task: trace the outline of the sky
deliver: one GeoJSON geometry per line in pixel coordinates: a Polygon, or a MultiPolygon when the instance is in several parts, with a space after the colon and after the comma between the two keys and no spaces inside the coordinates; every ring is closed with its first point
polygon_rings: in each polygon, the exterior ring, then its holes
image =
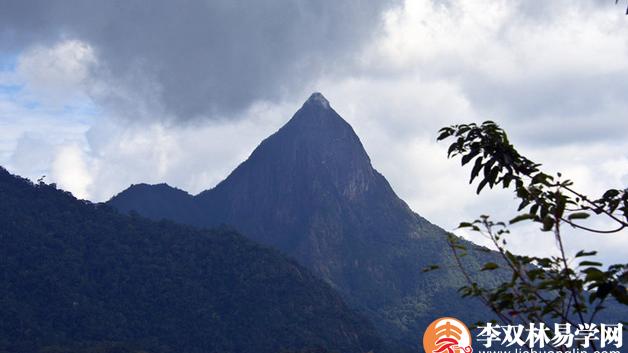
{"type": "MultiPolygon", "coordinates": [[[[628,19],[622,2],[591,0],[528,1],[524,0],[446,0],[336,1],[274,0],[253,2],[225,0],[197,1],[157,1],[0,0],[0,164],[11,172],[35,180],[42,177],[81,198],[102,202],[134,183],[166,183],[194,193],[213,187],[250,154],[260,141],[282,126],[314,90],[324,93],[334,109],[350,123],[360,137],[375,166],[413,210],[447,230],[485,213],[506,221],[516,215],[516,202],[510,192],[496,190],[476,195],[468,180],[469,170],[460,167],[459,161],[446,159],[447,143],[436,143],[437,129],[450,124],[493,120],[505,128],[519,152],[542,164],[548,173],[561,172],[574,181],[577,188],[596,197],[608,188],[625,188],[628,183],[628,19]]],[[[603,236],[567,231],[568,251],[598,249],[604,262],[627,262],[628,232],[603,236]]],[[[532,226],[513,226],[509,247],[520,253],[544,255],[555,253],[554,238],[532,226]]],[[[486,240],[472,234],[459,233],[485,245],[486,240]]]]}

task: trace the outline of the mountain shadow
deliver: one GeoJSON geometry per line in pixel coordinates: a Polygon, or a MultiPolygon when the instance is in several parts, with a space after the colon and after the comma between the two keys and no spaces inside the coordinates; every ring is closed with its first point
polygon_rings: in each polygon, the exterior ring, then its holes
{"type": "MultiPolygon", "coordinates": [[[[371,319],[385,339],[410,349],[416,349],[425,326],[438,317],[453,316],[471,323],[492,318],[483,305],[474,299],[461,299],[457,289],[464,283],[446,241],[446,232],[412,211],[395,193],[385,178],[372,167],[369,157],[351,126],[337,114],[321,94],[315,92],[284,126],[261,143],[243,163],[214,188],[194,196],[164,185],[134,185],[111,199],[109,204],[123,212],[135,211],[152,219],[166,219],[202,227],[210,227],[222,224],[231,225],[253,240],[277,248],[294,258],[339,291],[352,306],[362,311],[371,319]],[[426,273],[422,270],[431,265],[441,266],[439,271],[426,273]],[[161,206],[157,207],[154,200],[159,200],[161,206]]],[[[464,264],[485,283],[496,283],[498,279],[478,270],[480,265],[489,260],[494,261],[495,256],[467,242],[472,249],[464,264]]]]}
{"type": "Polygon", "coordinates": [[[122,215],[109,206],[81,201],[51,185],[35,184],[0,169],[0,352],[149,352],[233,353],[322,352],[381,352],[380,340],[368,320],[348,308],[335,291],[305,268],[274,250],[263,248],[228,229],[208,231],[166,221],[154,222],[142,217],[122,215]]]}

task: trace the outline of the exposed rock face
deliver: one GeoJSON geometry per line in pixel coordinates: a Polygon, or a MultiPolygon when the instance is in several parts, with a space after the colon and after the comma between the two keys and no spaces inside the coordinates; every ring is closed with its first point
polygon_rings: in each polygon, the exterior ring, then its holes
{"type": "MultiPolygon", "coordinates": [[[[185,212],[174,212],[167,207],[158,215],[146,209],[147,205],[130,189],[114,197],[109,203],[124,211],[133,210],[153,218],[166,218],[199,226],[232,225],[252,239],[277,248],[295,258],[331,284],[352,304],[367,313],[373,322],[388,339],[415,349],[423,328],[437,316],[450,315],[472,322],[489,318],[486,309],[473,300],[462,300],[456,290],[463,282],[455,267],[446,240],[446,232],[414,213],[394,192],[385,178],[372,167],[370,160],[359,139],[349,124],[340,117],[320,93],[314,93],[288,123],[261,143],[245,161],[217,186],[196,196],[183,195],[184,201],[177,199],[172,202],[195,205],[185,212]],[[440,265],[442,270],[424,274],[422,269],[433,264],[440,265]]],[[[472,252],[466,261],[471,269],[476,268],[489,254],[472,252]]]]}

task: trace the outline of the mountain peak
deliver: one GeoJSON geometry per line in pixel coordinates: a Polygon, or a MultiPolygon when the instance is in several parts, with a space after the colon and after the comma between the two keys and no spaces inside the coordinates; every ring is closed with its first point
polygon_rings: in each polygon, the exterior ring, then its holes
{"type": "Polygon", "coordinates": [[[304,104],[304,106],[307,105],[315,105],[320,106],[326,109],[329,109],[330,107],[329,101],[319,92],[315,92],[311,94],[311,95],[308,99],[304,104]]]}
{"type": "MultiPolygon", "coordinates": [[[[224,181],[192,198],[193,210],[201,215],[186,223],[202,227],[226,224],[233,226],[258,242],[281,250],[308,267],[338,290],[352,303],[368,314],[384,335],[414,349],[417,327],[424,327],[443,311],[471,321],[481,319],[485,309],[476,301],[460,301],[456,291],[461,285],[458,274],[448,269],[437,277],[420,271],[431,264],[451,264],[452,258],[448,251],[447,233],[416,214],[395,193],[386,179],[373,168],[366,152],[353,128],[334,110],[320,93],[314,93],[282,128],[262,142],[245,162],[236,168],[224,181]]],[[[152,214],[153,199],[145,199],[127,207],[158,219],[165,217],[181,221],[183,215],[193,214],[189,209],[161,210],[161,215],[152,214]]],[[[481,254],[468,257],[470,271],[479,271],[477,265],[495,256],[481,254]]]]}
{"type": "Polygon", "coordinates": [[[310,138],[314,135],[321,134],[327,135],[341,133],[349,130],[353,133],[350,126],[331,106],[328,100],[319,92],[313,92],[310,96],[303,104],[301,108],[297,111],[287,124],[281,130],[294,130],[307,134],[310,138]]]}

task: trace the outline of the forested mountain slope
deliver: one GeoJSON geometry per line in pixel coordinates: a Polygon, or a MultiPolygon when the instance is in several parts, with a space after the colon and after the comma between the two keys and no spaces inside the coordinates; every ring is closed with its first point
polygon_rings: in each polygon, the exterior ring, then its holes
{"type": "MultiPolygon", "coordinates": [[[[409,349],[416,349],[420,333],[435,317],[454,316],[471,323],[492,318],[490,312],[477,300],[461,298],[458,289],[464,282],[448,246],[446,232],[412,211],[395,193],[385,178],[372,167],[370,159],[352,128],[331,106],[321,94],[315,92],[281,129],[263,141],[242,164],[214,188],[195,196],[160,185],[134,185],[114,198],[108,203],[124,212],[135,211],[155,219],[166,219],[206,227],[228,224],[252,239],[286,252],[336,288],[352,306],[365,312],[386,339],[401,344],[409,349]],[[168,199],[167,205],[156,212],[150,202],[154,199],[168,199]],[[431,265],[439,265],[441,270],[428,273],[421,271],[431,265]],[[170,205],[186,205],[174,210],[170,205]]],[[[479,248],[469,243],[471,250],[464,264],[485,283],[495,283],[494,273],[478,272],[485,261],[495,261],[495,254],[472,250],[479,248]]]]}
{"type": "Polygon", "coordinates": [[[35,352],[50,346],[74,347],[87,346],[82,351],[89,352],[90,347],[106,347],[122,352],[126,350],[108,342],[120,342],[152,352],[231,352],[270,353],[311,348],[342,352],[380,352],[380,341],[367,320],[348,309],[341,298],[325,283],[315,277],[306,269],[275,251],[263,248],[229,230],[203,231],[169,222],[155,222],[139,217],[123,216],[108,206],[81,201],[51,185],[35,184],[0,169],[0,351],[17,352],[35,352]]]}

